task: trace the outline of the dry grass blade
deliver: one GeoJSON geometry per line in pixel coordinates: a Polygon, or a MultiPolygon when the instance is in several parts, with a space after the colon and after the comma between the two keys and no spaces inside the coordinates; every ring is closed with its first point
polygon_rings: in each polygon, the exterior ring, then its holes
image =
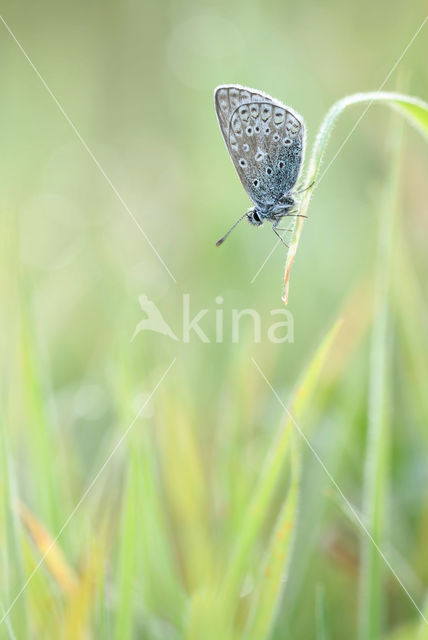
{"type": "Polygon", "coordinates": [[[78,576],[67,560],[59,544],[26,506],[21,503],[19,509],[21,518],[41,556],[45,556],[45,562],[46,566],[62,591],[66,595],[72,593],[76,588],[78,584],[78,576]]]}

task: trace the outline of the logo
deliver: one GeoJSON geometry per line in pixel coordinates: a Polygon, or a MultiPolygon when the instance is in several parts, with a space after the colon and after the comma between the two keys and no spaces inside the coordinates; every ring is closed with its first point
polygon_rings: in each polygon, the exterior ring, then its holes
{"type": "Polygon", "coordinates": [[[189,343],[196,339],[204,343],[222,343],[228,341],[235,343],[239,343],[241,335],[248,339],[248,330],[252,330],[254,343],[260,343],[264,337],[269,341],[276,344],[294,342],[294,321],[292,313],[288,309],[282,308],[271,310],[269,316],[269,321],[263,321],[259,311],[250,308],[238,309],[233,308],[227,311],[222,307],[224,300],[220,295],[215,300],[216,306],[215,310],[204,308],[191,312],[190,294],[182,294],[181,332],[175,331],[167,321],[155,303],[142,293],[138,298],[144,317],[137,325],[130,341],[134,341],[140,333],[148,331],[159,333],[175,341],[189,343]],[[207,324],[211,325],[209,330],[207,324]]]}

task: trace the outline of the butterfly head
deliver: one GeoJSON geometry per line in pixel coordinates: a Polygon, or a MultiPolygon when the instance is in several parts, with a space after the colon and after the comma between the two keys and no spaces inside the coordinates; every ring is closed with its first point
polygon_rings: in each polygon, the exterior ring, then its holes
{"type": "Polygon", "coordinates": [[[248,219],[251,224],[255,226],[260,226],[263,224],[265,215],[263,214],[255,208],[248,212],[248,219]]]}

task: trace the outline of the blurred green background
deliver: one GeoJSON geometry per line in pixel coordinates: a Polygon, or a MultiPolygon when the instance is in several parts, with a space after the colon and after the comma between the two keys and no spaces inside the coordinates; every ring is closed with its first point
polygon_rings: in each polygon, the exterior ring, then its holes
{"type": "MultiPolygon", "coordinates": [[[[294,320],[294,343],[273,344],[266,338],[272,310],[279,309],[285,253],[279,246],[252,284],[252,280],[276,241],[268,225],[257,230],[244,223],[219,250],[214,244],[249,204],[222,142],[212,102],[215,85],[234,82],[266,91],[304,115],[310,149],[320,123],[332,103],[349,93],[377,90],[425,18],[426,2],[239,2],[4,2],[0,13],[106,173],[100,171],[4,25],[0,24],[1,401],[1,437],[0,607],[5,612],[89,485],[88,493],[0,628],[0,638],[143,638],[154,639],[243,637],[264,552],[290,476],[287,471],[270,503],[252,549],[227,632],[214,630],[225,609],[212,594],[225,574],[265,459],[286,413],[250,358],[255,359],[287,407],[300,375],[337,319],[343,318],[300,424],[350,502],[362,511],[364,471],[370,451],[367,435],[370,373],[370,341],[380,210],[391,162],[391,116],[385,106],[372,106],[315,190],[291,277],[289,308],[294,320]],[[183,343],[152,332],[133,333],[143,314],[138,301],[142,293],[155,303],[176,334],[181,335],[184,294],[189,294],[191,314],[210,309],[200,324],[212,341],[183,343]],[[250,318],[242,319],[240,341],[231,343],[231,309],[256,309],[262,320],[262,341],[255,342],[250,318]],[[224,309],[224,341],[215,342],[215,310],[224,309]],[[124,206],[124,201],[173,274],[172,279],[124,206]],[[130,430],[98,477],[98,472],[129,424],[130,430]],[[153,390],[175,356],[176,361],[152,397],[153,390]]],[[[426,141],[405,125],[395,205],[398,219],[392,263],[389,331],[386,345],[389,417],[385,459],[382,549],[421,609],[425,598],[428,573],[427,417],[427,292],[426,141]]],[[[369,638],[361,621],[361,547],[364,537],[313,454],[300,441],[302,460],[299,496],[286,581],[271,628],[273,638],[369,638]]],[[[418,613],[389,570],[382,568],[379,613],[382,638],[426,638],[418,613]]],[[[384,87],[427,99],[427,29],[425,25],[384,87]]],[[[364,109],[356,107],[344,113],[333,132],[324,166],[329,162],[364,109]]]]}

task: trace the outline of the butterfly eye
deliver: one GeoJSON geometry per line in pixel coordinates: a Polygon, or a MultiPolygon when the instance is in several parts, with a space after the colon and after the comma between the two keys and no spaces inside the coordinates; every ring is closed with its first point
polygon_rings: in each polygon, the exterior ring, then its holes
{"type": "Polygon", "coordinates": [[[259,182],[256,178],[253,182],[253,184],[256,188],[259,184],[259,182]]]}

